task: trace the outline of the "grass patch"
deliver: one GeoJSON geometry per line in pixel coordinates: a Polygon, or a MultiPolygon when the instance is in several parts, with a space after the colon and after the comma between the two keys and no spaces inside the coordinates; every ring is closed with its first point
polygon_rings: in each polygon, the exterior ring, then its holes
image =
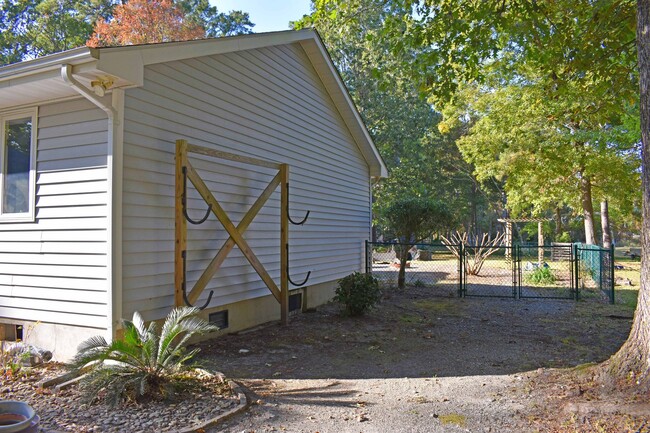
{"type": "Polygon", "coordinates": [[[409,314],[405,314],[400,316],[399,320],[404,323],[420,323],[423,321],[422,317],[415,315],[409,314]]]}
{"type": "Polygon", "coordinates": [[[597,365],[597,363],[593,362],[587,362],[589,363],[585,363],[575,366],[573,369],[573,371],[579,374],[583,374],[589,372],[593,367],[597,365]]]}
{"type": "Polygon", "coordinates": [[[440,414],[439,419],[443,425],[453,424],[458,426],[461,427],[465,427],[466,425],[466,418],[464,415],[452,413],[453,414],[441,415],[440,414]]]}
{"type": "Polygon", "coordinates": [[[575,345],[577,342],[576,338],[572,336],[568,337],[566,337],[561,339],[561,342],[566,345],[575,345]]]}

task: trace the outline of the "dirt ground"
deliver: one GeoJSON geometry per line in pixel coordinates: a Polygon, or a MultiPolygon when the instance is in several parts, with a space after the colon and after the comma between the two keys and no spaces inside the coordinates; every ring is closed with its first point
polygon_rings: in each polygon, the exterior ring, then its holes
{"type": "MultiPolygon", "coordinates": [[[[259,329],[202,343],[202,363],[239,381],[249,389],[249,397],[256,403],[247,414],[231,420],[213,431],[234,432],[290,431],[295,432],[442,432],[609,431],[580,429],[594,422],[581,406],[571,406],[559,397],[572,397],[572,385],[554,369],[580,366],[605,360],[621,346],[629,332],[633,312],[628,306],[607,304],[596,296],[578,302],[567,300],[524,300],[481,298],[434,298],[422,293],[413,294],[408,289],[403,293],[393,292],[374,311],[363,317],[341,317],[337,304],[329,304],[314,311],[293,316],[289,326],[269,325],[259,329]]],[[[636,406],[629,416],[622,411],[617,426],[627,425],[633,431],[647,414],[636,406]]],[[[569,402],[578,403],[580,392],[569,402]]]]}

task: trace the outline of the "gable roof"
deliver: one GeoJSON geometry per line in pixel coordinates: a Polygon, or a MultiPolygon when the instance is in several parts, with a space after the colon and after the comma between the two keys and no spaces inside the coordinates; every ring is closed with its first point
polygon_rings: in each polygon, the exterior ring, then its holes
{"type": "Polygon", "coordinates": [[[75,78],[90,89],[92,81],[109,79],[113,82],[112,88],[124,88],[142,86],[144,81],[144,67],[153,64],[280,45],[299,43],[307,55],[370,168],[370,173],[374,178],[387,176],[387,169],[354,104],[320,37],[314,30],[308,30],[286,31],[177,42],[116,47],[96,48],[83,47],[11,65],[0,67],[0,110],[36,104],[79,95],[61,78],[61,66],[70,65],[75,78]]]}

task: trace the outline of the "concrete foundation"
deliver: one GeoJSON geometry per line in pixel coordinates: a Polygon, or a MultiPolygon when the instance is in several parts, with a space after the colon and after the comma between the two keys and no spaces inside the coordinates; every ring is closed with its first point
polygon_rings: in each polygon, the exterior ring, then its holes
{"type": "MultiPolygon", "coordinates": [[[[225,305],[214,308],[203,310],[200,315],[207,320],[209,315],[215,312],[227,310],[229,322],[228,327],[217,332],[209,336],[210,337],[232,333],[252,328],[263,324],[280,320],[280,306],[276,299],[270,294],[267,296],[225,305]]],[[[291,292],[291,294],[299,292],[303,292],[303,310],[313,308],[328,302],[333,298],[337,282],[336,280],[331,282],[309,286],[291,292]]]]}
{"type": "Polygon", "coordinates": [[[82,342],[91,337],[99,335],[106,336],[106,330],[101,329],[80,327],[56,324],[17,321],[15,322],[5,322],[3,326],[0,326],[0,339],[15,340],[15,335],[11,332],[15,325],[23,325],[23,342],[52,352],[54,361],[63,362],[69,361],[76,353],[78,345],[82,342]]]}

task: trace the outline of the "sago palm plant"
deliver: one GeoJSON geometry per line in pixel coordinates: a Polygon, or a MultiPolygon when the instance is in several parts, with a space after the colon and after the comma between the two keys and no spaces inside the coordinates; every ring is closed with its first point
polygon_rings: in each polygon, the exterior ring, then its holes
{"type": "Polygon", "coordinates": [[[166,398],[182,382],[186,372],[192,368],[188,363],[200,349],[187,350],[188,341],[192,336],[217,331],[217,327],[196,316],[198,308],[180,307],[170,311],[159,333],[156,323],[152,321],[147,328],[139,312],[134,313],[132,321],[123,320],[124,333],[122,338],[115,339],[109,343],[101,336],[92,337],[81,344],[71,366],[75,370],[87,370],[82,386],[89,400],[95,400],[99,394],[105,394],[106,403],[116,404],[125,398],[137,400],[145,398],[166,398]]]}

